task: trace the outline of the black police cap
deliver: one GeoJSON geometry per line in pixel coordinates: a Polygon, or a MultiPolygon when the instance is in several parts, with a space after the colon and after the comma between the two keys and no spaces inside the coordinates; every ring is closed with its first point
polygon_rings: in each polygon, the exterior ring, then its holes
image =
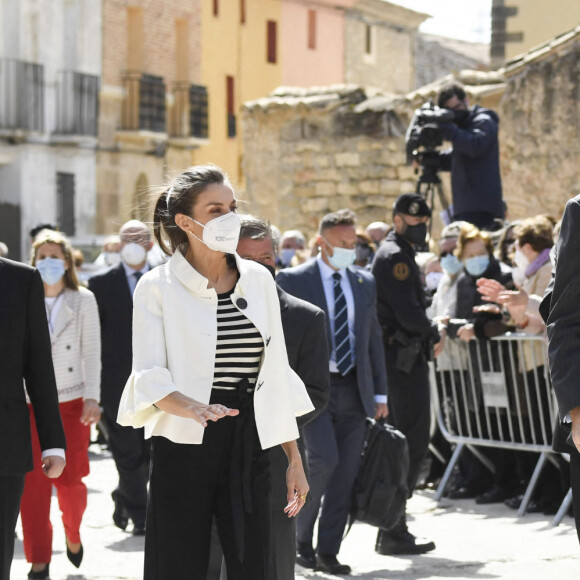
{"type": "Polygon", "coordinates": [[[395,212],[416,217],[431,217],[431,211],[425,199],[422,195],[414,193],[407,193],[399,196],[395,202],[393,209],[395,212]]]}

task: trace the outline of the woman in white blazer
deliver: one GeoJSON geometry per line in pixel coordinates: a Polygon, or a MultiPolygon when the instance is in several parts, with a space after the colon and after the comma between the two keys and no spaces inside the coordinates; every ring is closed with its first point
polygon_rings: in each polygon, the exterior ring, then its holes
{"type": "Polygon", "coordinates": [[[146,437],[152,437],[152,459],[145,545],[145,580],[206,579],[213,517],[216,521],[230,579],[265,580],[269,577],[269,465],[265,449],[282,444],[290,462],[287,473],[288,504],[285,510],[290,518],[296,515],[304,504],[308,488],[296,442],[298,435],[295,417],[313,410],[304,386],[288,364],[275,285],[269,272],[258,264],[240,259],[235,253],[240,225],[233,188],[223,171],[212,165],[192,167],[179,175],[157,200],[154,218],[155,235],[162,249],[172,256],[167,263],[152,270],[139,281],[134,296],[133,370],[121,400],[118,421],[123,425],[145,428],[146,437]]]}
{"type": "Polygon", "coordinates": [[[45,304],[52,345],[52,354],[60,408],[67,444],[67,464],[59,479],[49,480],[43,474],[41,451],[33,412],[30,406],[33,448],[33,471],[26,474],[21,510],[25,556],[32,565],[28,579],[48,579],[52,550],[52,527],[50,521],[50,506],[53,484],[56,488],[66,536],[67,557],[78,568],[84,555],[80,535],[80,526],[87,503],[87,489],[82,480],[89,472],[88,448],[90,440],[90,425],[100,418],[100,327],[97,304],[93,294],[79,284],[74,265],[71,244],[62,233],[44,229],[36,238],[33,244],[31,264],[40,270],[45,292],[45,304]]]}

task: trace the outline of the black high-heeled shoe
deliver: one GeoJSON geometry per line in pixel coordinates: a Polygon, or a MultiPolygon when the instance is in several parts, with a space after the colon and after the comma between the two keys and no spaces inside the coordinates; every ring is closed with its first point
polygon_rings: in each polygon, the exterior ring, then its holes
{"type": "Polygon", "coordinates": [[[31,569],[28,574],[28,579],[31,580],[49,580],[49,564],[46,564],[46,566],[44,570],[38,571],[33,571],[31,567],[31,569]]]}
{"type": "Polygon", "coordinates": [[[83,546],[81,542],[80,550],[76,553],[73,553],[69,548],[67,543],[67,557],[72,564],[77,568],[79,568],[83,558],[84,552],[83,546]]]}

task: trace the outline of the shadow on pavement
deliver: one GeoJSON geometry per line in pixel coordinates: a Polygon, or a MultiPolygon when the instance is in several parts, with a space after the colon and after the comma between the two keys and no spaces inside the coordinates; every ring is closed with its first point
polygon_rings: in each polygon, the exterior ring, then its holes
{"type": "MultiPolygon", "coordinates": [[[[429,557],[429,565],[428,570],[424,567],[419,568],[412,565],[408,568],[404,570],[395,570],[391,571],[387,569],[368,570],[360,573],[355,572],[347,576],[338,576],[311,571],[301,570],[301,574],[306,578],[331,579],[344,578],[376,580],[403,580],[407,578],[415,580],[419,580],[422,578],[434,578],[439,577],[445,579],[460,578],[489,579],[498,578],[497,575],[486,572],[480,573],[480,569],[485,566],[488,562],[459,562],[451,559],[429,557]]],[[[396,558],[402,558],[400,555],[396,558]]]]}
{"type": "Polygon", "coordinates": [[[122,540],[106,545],[104,549],[108,549],[119,552],[143,552],[144,548],[144,537],[137,537],[130,535],[128,537],[122,540]]]}

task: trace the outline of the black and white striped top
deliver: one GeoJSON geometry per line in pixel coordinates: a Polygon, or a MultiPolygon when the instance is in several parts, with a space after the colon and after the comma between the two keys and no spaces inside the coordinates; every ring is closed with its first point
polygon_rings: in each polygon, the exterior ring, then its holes
{"type": "Polygon", "coordinates": [[[213,389],[233,390],[238,382],[246,377],[253,387],[257,379],[261,359],[264,347],[262,336],[251,321],[235,307],[231,299],[232,291],[218,295],[217,322],[217,337],[216,356],[213,389]]]}

